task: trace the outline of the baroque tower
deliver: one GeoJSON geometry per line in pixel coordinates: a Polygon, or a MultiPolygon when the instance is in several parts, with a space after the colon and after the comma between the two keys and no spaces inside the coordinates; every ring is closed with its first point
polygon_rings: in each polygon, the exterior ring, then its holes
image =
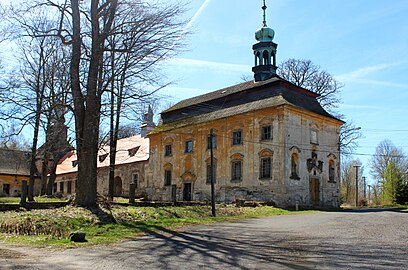
{"type": "Polygon", "coordinates": [[[141,127],[141,137],[145,138],[147,134],[153,130],[156,126],[153,121],[153,115],[154,117],[153,111],[150,105],[148,107],[148,111],[144,114],[144,118],[141,127]]]}
{"type": "Polygon", "coordinates": [[[255,60],[255,64],[252,70],[254,72],[254,76],[255,82],[267,80],[276,75],[276,71],[277,67],[276,64],[276,60],[277,44],[273,42],[274,34],[275,34],[274,30],[268,27],[266,21],[266,11],[267,7],[265,1],[266,0],[262,0],[264,4],[262,8],[263,10],[263,22],[261,28],[255,32],[255,38],[258,42],[253,45],[253,49],[255,60]]]}

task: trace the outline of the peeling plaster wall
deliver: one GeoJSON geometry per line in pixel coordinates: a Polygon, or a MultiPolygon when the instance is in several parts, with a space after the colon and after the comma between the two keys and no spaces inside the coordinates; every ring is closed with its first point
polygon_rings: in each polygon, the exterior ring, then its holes
{"type": "Polygon", "coordinates": [[[331,152],[338,159],[339,123],[331,119],[297,109],[282,106],[260,110],[203,123],[184,127],[149,135],[150,141],[150,161],[146,171],[148,199],[160,201],[183,200],[184,183],[192,183],[192,200],[201,201],[210,201],[210,184],[206,182],[207,168],[210,157],[210,152],[207,148],[207,138],[212,127],[216,136],[216,147],[214,151],[216,167],[216,201],[230,203],[239,199],[263,201],[272,201],[281,206],[292,206],[296,204],[311,206],[310,189],[310,176],[318,177],[320,185],[319,200],[315,206],[337,206],[338,200],[339,180],[335,183],[328,183],[328,156],[331,152]],[[268,179],[259,179],[260,171],[260,156],[264,150],[272,154],[272,177],[268,179]],[[299,157],[299,180],[290,179],[292,146],[296,146],[300,150],[299,157]],[[241,180],[231,180],[232,171],[231,167],[232,161],[237,157],[241,157],[243,170],[241,180]],[[313,175],[314,171],[308,171],[307,160],[311,158],[312,151],[316,151],[318,160],[323,162],[322,170],[313,175]],[[272,125],[272,139],[267,141],[261,141],[261,127],[265,125],[272,125]],[[232,145],[232,133],[237,130],[242,130],[243,145],[232,145]],[[172,181],[171,186],[164,186],[164,168],[170,168],[172,172],[172,181]],[[315,145],[310,142],[310,129],[317,129],[319,142],[315,145]],[[193,153],[185,153],[184,145],[187,140],[193,140],[193,153]],[[165,145],[172,145],[172,156],[164,156],[165,145]]]}

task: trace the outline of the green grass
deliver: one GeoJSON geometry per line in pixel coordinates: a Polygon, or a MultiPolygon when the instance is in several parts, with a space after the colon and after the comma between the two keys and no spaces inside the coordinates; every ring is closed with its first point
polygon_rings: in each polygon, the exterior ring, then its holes
{"type": "MultiPolygon", "coordinates": [[[[176,230],[186,226],[236,220],[249,218],[300,213],[267,206],[253,208],[218,205],[217,210],[217,217],[211,217],[211,208],[207,206],[161,207],[155,208],[151,207],[119,206],[113,206],[111,210],[101,209],[95,209],[91,210],[69,206],[57,209],[37,210],[22,212],[6,212],[0,213],[0,241],[12,243],[43,245],[53,245],[65,247],[73,247],[86,245],[107,244],[133,238],[144,233],[150,232],[165,231],[172,233],[176,230]],[[88,242],[84,243],[73,243],[68,240],[69,234],[77,230],[85,231],[88,242]]],[[[302,211],[301,213],[314,212],[312,211],[302,211]]]]}
{"type": "MultiPolygon", "coordinates": [[[[19,204],[21,199],[20,197],[0,197],[0,204],[19,204]]],[[[64,199],[54,198],[38,197],[34,197],[35,202],[62,202],[67,201],[64,199]]]]}

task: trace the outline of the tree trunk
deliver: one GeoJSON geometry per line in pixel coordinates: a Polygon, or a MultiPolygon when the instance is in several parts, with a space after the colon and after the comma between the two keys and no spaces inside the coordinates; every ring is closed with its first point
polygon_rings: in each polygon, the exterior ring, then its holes
{"type": "Polygon", "coordinates": [[[91,47],[87,81],[86,86],[86,96],[83,97],[80,86],[80,72],[81,40],[81,21],[78,0],[71,0],[72,16],[72,25],[73,29],[72,38],[71,79],[71,88],[74,100],[74,110],[76,126],[77,149],[78,161],[78,176],[76,192],[77,192],[76,201],[78,205],[88,207],[96,205],[97,195],[97,166],[98,144],[101,98],[101,94],[98,90],[99,79],[99,75],[101,71],[101,60],[103,56],[103,49],[106,38],[111,28],[117,5],[117,0],[111,0],[107,13],[102,16],[99,12],[106,12],[106,10],[99,11],[99,0],[91,0],[91,7],[90,18],[91,26],[91,47]],[[100,32],[100,25],[105,26],[101,34],[100,32]],[[103,17],[103,24],[100,20],[100,16],[103,17]]]}
{"type": "Polygon", "coordinates": [[[49,166],[48,165],[49,155],[47,149],[44,153],[42,164],[41,181],[40,180],[41,186],[40,195],[48,194],[47,193],[47,182],[49,166]]]}

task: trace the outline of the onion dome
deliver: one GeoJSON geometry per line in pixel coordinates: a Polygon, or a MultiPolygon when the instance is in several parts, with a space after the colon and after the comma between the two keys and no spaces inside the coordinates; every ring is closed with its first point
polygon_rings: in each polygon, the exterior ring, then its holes
{"type": "Polygon", "coordinates": [[[266,11],[267,7],[265,1],[266,0],[264,0],[264,4],[262,8],[263,10],[263,22],[262,27],[255,32],[255,37],[257,41],[262,42],[272,42],[275,34],[274,30],[268,27],[266,23],[266,11]]]}

